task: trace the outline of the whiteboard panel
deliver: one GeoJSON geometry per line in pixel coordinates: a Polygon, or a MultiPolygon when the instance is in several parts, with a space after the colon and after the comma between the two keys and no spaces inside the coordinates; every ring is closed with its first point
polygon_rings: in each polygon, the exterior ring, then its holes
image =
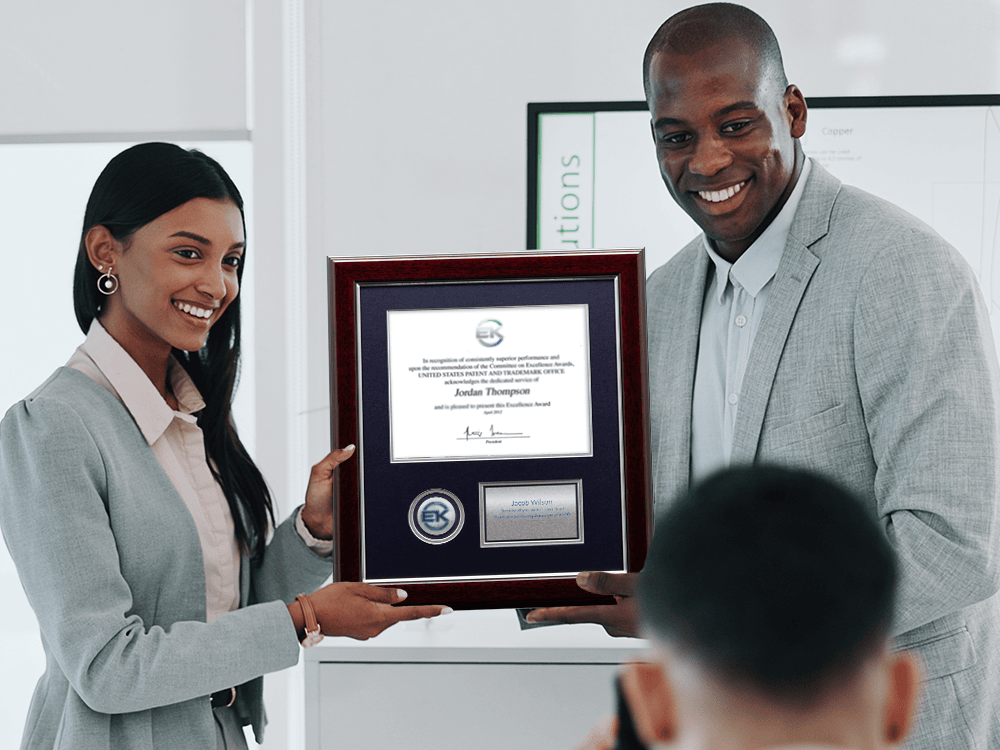
{"type": "MultiPolygon", "coordinates": [[[[926,222],[957,248],[975,272],[988,307],[995,338],[1000,348],[1000,267],[997,230],[1000,210],[1000,97],[894,97],[811,100],[802,148],[843,182],[888,199],[926,222]]],[[[643,102],[597,104],[529,105],[537,110],[537,153],[529,155],[529,241],[544,249],[646,247],[647,273],[654,271],[701,231],[673,201],[660,178],[647,112],[643,102]]]]}

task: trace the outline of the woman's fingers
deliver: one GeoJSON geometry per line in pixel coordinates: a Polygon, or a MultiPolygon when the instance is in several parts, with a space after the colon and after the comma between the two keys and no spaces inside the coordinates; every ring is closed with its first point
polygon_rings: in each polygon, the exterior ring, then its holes
{"type": "Polygon", "coordinates": [[[443,605],[420,605],[418,606],[395,608],[393,610],[397,617],[397,621],[404,621],[436,617],[440,615],[449,614],[454,611],[451,607],[443,605]]]}
{"type": "Polygon", "coordinates": [[[315,610],[323,632],[328,635],[341,635],[363,640],[377,635],[396,622],[431,617],[451,612],[451,608],[440,605],[424,605],[413,607],[393,607],[406,598],[404,591],[393,588],[381,588],[355,582],[331,584],[310,595],[315,610]]]}
{"type": "Polygon", "coordinates": [[[302,519],[313,536],[320,539],[331,539],[333,532],[333,509],[332,505],[333,489],[333,473],[338,465],[353,455],[355,449],[354,445],[349,445],[344,448],[332,451],[319,462],[312,467],[305,497],[305,506],[302,512],[302,519]]]}
{"type": "Polygon", "coordinates": [[[407,593],[403,589],[366,586],[363,595],[367,596],[371,601],[389,604],[397,604],[405,600],[407,593]]]}
{"type": "Polygon", "coordinates": [[[393,588],[370,587],[365,594],[374,602],[390,605],[388,609],[382,610],[385,616],[395,622],[429,618],[454,612],[451,607],[443,605],[421,605],[405,607],[390,606],[401,603],[407,596],[406,590],[393,588]]]}
{"type": "Polygon", "coordinates": [[[336,449],[332,451],[312,467],[310,481],[328,481],[332,476],[333,470],[341,463],[354,454],[355,446],[352,444],[340,449],[336,449]]]}

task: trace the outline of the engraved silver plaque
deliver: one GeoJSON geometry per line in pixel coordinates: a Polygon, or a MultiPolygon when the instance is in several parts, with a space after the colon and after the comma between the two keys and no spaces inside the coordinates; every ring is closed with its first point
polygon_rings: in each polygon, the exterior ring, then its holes
{"type": "Polygon", "coordinates": [[[583,544],[584,538],[582,491],[582,479],[533,482],[480,482],[480,547],[507,547],[564,544],[583,544]]]}

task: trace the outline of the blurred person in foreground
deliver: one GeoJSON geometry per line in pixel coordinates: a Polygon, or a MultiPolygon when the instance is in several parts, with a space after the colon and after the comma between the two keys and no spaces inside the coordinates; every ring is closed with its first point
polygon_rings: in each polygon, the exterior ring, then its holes
{"type": "MultiPolygon", "coordinates": [[[[695,750],[834,750],[873,750],[899,746],[907,736],[918,700],[921,673],[916,658],[906,651],[894,651],[889,637],[895,599],[897,571],[894,553],[868,509],[856,497],[830,481],[812,473],[768,466],[725,470],[694,486],[658,519],[655,538],[637,590],[641,621],[652,646],[650,662],[628,666],[619,679],[639,740],[647,747],[679,747],[695,750]]],[[[617,747],[617,717],[596,727],[581,750],[617,747]]]]}

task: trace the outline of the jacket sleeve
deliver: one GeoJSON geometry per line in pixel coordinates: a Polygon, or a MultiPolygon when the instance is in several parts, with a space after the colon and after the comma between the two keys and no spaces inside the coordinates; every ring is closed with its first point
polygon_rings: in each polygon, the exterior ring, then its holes
{"type": "MultiPolygon", "coordinates": [[[[211,622],[165,617],[166,627],[150,624],[137,615],[133,594],[121,570],[117,538],[106,505],[111,474],[104,463],[126,460],[119,456],[103,456],[97,442],[75,409],[63,401],[42,396],[13,406],[0,426],[0,526],[29,601],[37,617],[46,648],[73,689],[90,708],[101,713],[126,713],[190,700],[294,664],[300,651],[286,607],[278,600],[228,613],[211,622]]],[[[193,602],[204,589],[194,585],[191,591],[163,591],[163,600],[147,604],[146,610],[168,609],[170,602],[193,602]]]]}
{"type": "Polygon", "coordinates": [[[333,573],[332,559],[318,554],[310,549],[295,527],[295,519],[299,512],[297,507],[276,529],[262,556],[251,563],[252,569],[249,599],[250,603],[278,600],[288,604],[300,593],[310,593],[320,587],[333,573]]]}
{"type": "Polygon", "coordinates": [[[974,275],[960,256],[941,239],[921,228],[899,233],[875,251],[861,282],[855,316],[856,374],[876,469],[874,489],[879,517],[898,556],[901,575],[894,635],[905,632],[993,595],[1000,584],[1000,533],[998,509],[1000,494],[1000,379],[988,315],[974,275]]]}

